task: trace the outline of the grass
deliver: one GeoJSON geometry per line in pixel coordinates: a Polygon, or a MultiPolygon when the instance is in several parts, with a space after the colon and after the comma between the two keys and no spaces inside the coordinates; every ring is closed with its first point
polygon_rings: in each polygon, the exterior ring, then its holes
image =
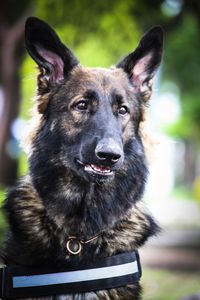
{"type": "Polygon", "coordinates": [[[182,297],[194,294],[200,291],[200,273],[193,273],[163,270],[144,268],[143,272],[142,283],[144,289],[143,300],[181,300],[182,297]]]}

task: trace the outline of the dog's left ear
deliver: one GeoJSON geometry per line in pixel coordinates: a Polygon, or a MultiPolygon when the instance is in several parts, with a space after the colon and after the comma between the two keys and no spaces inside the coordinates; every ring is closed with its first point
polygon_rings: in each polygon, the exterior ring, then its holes
{"type": "Polygon", "coordinates": [[[142,38],[138,46],[135,51],[131,53],[127,56],[120,62],[117,65],[118,68],[122,68],[128,75],[133,85],[138,92],[147,100],[151,93],[151,80],[154,75],[156,70],[160,64],[162,56],[163,42],[163,31],[160,26],[156,26],[149,30],[142,38]]]}
{"type": "Polygon", "coordinates": [[[26,22],[25,29],[25,42],[27,50],[32,58],[35,60],[46,79],[48,79],[48,82],[51,86],[56,84],[66,77],[73,68],[75,66],[79,63],[78,61],[69,48],[66,47],[60,40],[58,36],[54,30],[45,22],[35,17],[29,17],[26,22]]]}

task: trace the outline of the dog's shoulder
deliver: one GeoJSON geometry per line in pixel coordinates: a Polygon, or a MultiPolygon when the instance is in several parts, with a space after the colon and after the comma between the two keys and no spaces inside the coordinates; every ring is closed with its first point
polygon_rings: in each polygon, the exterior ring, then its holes
{"type": "Polygon", "coordinates": [[[119,222],[117,222],[115,226],[109,232],[109,234],[106,239],[109,245],[108,250],[111,255],[114,253],[119,252],[131,251],[143,245],[148,239],[150,237],[160,232],[160,227],[154,219],[149,211],[144,207],[143,203],[139,202],[134,205],[130,210],[126,217],[125,217],[119,222]]]}
{"type": "Polygon", "coordinates": [[[142,246],[147,240],[150,237],[155,235],[159,233],[161,229],[160,228],[157,222],[154,218],[151,213],[144,204],[143,201],[139,201],[141,202],[136,203],[132,208],[130,216],[130,221],[132,225],[132,228],[134,228],[134,232],[136,237],[138,236],[139,237],[138,242],[138,247],[142,246]]]}
{"type": "Polygon", "coordinates": [[[42,201],[34,187],[29,176],[26,176],[19,181],[9,192],[3,206],[3,210],[8,224],[8,228],[7,237],[1,252],[1,256],[4,262],[9,265],[12,264],[32,264],[35,260],[39,260],[43,249],[49,249],[51,236],[50,232],[52,232],[51,223],[46,214],[46,211],[42,201]]]}
{"type": "Polygon", "coordinates": [[[39,213],[44,212],[45,209],[41,199],[39,196],[32,183],[30,176],[25,176],[27,177],[22,178],[8,193],[5,201],[3,207],[4,210],[8,216],[11,214],[16,214],[16,217],[20,216],[22,218],[26,216],[27,217],[29,211],[29,216],[31,212],[35,214],[39,213]]]}
{"type": "Polygon", "coordinates": [[[15,236],[15,239],[20,241],[21,244],[26,244],[26,246],[35,247],[39,246],[40,248],[44,247],[48,247],[51,234],[54,230],[52,228],[52,223],[48,217],[46,211],[45,207],[40,197],[34,187],[29,176],[28,176],[21,179],[15,187],[9,192],[4,204],[3,209],[5,213],[8,223],[10,235],[15,236]]]}

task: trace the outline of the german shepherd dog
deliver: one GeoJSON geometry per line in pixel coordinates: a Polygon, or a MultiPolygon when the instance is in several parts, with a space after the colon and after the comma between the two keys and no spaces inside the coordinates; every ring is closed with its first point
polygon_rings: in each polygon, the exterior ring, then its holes
{"type": "MultiPolygon", "coordinates": [[[[136,250],[151,236],[158,232],[158,225],[140,203],[143,193],[148,172],[145,145],[146,139],[143,133],[143,126],[147,104],[152,92],[152,79],[161,60],[163,40],[163,32],[159,26],[153,27],[142,38],[136,50],[125,57],[115,66],[108,68],[87,68],[82,66],[72,52],[61,41],[53,29],[43,21],[31,16],[26,22],[25,33],[26,49],[39,67],[37,99],[37,121],[29,136],[29,172],[8,194],[4,207],[9,226],[7,237],[2,253],[3,262],[8,266],[24,266],[28,267],[47,266],[79,265],[103,258],[136,250]],[[71,236],[84,241],[80,253],[76,256],[77,245],[65,246],[71,236]]],[[[27,299],[64,299],[107,300],[111,299],[136,300],[141,299],[140,283],[121,287],[81,293],[34,298],[27,299]]]]}

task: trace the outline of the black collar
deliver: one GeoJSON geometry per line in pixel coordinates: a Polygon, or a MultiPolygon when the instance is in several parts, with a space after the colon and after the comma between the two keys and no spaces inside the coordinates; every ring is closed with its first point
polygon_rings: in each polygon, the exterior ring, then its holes
{"type": "Polygon", "coordinates": [[[0,280],[1,286],[0,297],[3,299],[18,298],[35,297],[56,295],[86,292],[94,291],[119,287],[138,282],[141,276],[141,269],[139,255],[137,251],[125,253],[106,258],[96,261],[90,265],[84,265],[77,269],[75,268],[42,268],[6,267],[0,269],[0,280]]]}

